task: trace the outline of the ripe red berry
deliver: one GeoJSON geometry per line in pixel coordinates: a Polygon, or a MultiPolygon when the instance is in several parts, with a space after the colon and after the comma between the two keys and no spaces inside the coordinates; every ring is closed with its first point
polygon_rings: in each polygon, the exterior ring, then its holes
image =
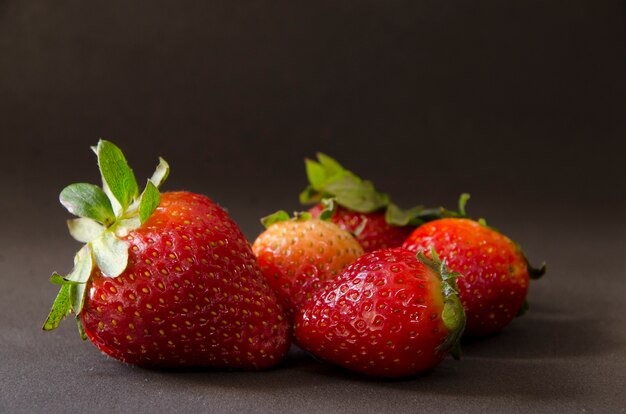
{"type": "Polygon", "coordinates": [[[449,273],[442,263],[422,256],[417,260],[415,254],[401,248],[393,248],[367,253],[354,262],[319,295],[317,300],[307,303],[297,316],[294,327],[295,338],[301,346],[318,357],[360,373],[374,376],[395,377],[409,376],[429,370],[438,364],[452,348],[456,347],[464,325],[464,312],[455,291],[454,274],[449,273]]]}
{"type": "Polygon", "coordinates": [[[87,184],[75,184],[62,191],[61,203],[81,218],[70,221],[70,233],[85,244],[76,257],[74,270],[65,278],[55,273],[51,280],[62,287],[43,328],[52,331],[71,310],[77,317],[79,329],[103,352],[124,362],[145,366],[194,366],[241,369],[261,369],[277,364],[287,354],[291,334],[284,312],[262,274],[249,244],[237,225],[226,212],[206,197],[186,192],[159,193],[157,188],[167,176],[168,166],[163,160],[140,196],[136,181],[120,150],[109,142],[101,141],[96,149],[106,192],[87,184]]]}
{"type": "MultiPolygon", "coordinates": [[[[494,333],[510,323],[523,308],[527,296],[529,280],[529,263],[518,245],[502,234],[484,225],[469,219],[448,218],[432,221],[417,228],[402,246],[413,251],[426,250],[434,248],[452,270],[460,273],[464,276],[458,279],[459,294],[467,315],[467,326],[465,332],[466,336],[482,336],[494,333]]],[[[537,276],[543,274],[543,270],[530,272],[537,276]]]]}

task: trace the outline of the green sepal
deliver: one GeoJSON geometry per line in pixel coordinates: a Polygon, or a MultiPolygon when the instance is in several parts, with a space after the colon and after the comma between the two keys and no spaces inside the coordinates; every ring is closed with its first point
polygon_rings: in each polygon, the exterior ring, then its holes
{"type": "Polygon", "coordinates": [[[79,282],[68,280],[61,275],[56,272],[54,272],[51,276],[49,281],[53,284],[57,285],[61,285],[70,284],[68,285],[74,284],[78,284],[79,282]]]}
{"type": "Polygon", "coordinates": [[[128,260],[128,243],[117,238],[113,232],[106,231],[98,238],[90,242],[96,265],[100,269],[104,276],[111,277],[117,277],[125,270],[128,260]]]}
{"type": "Polygon", "coordinates": [[[424,222],[418,218],[419,214],[425,209],[421,206],[417,206],[410,209],[405,210],[401,209],[396,205],[394,203],[390,203],[387,207],[385,213],[385,221],[389,224],[397,226],[405,226],[407,225],[416,226],[420,225],[424,222]]]}
{"type": "Polygon", "coordinates": [[[88,338],[85,332],[84,327],[81,320],[79,316],[76,316],[77,329],[78,329],[79,334],[80,338],[84,341],[88,339],[88,338]]]}
{"type": "Polygon", "coordinates": [[[385,216],[386,222],[392,225],[401,226],[409,225],[416,227],[421,225],[427,222],[445,218],[466,218],[466,204],[470,197],[467,193],[460,194],[458,205],[459,211],[448,210],[442,207],[438,208],[432,208],[426,209],[421,206],[414,207],[406,210],[400,208],[393,203],[389,203],[385,212],[385,216]]]}
{"type": "Polygon", "coordinates": [[[72,237],[79,242],[86,243],[100,236],[105,229],[105,227],[96,221],[89,218],[79,218],[75,219],[71,219],[67,221],[68,229],[72,237]]]}
{"type": "Polygon", "coordinates": [[[168,178],[170,170],[169,164],[161,157],[159,157],[159,163],[156,168],[155,171],[149,180],[154,184],[155,187],[159,188],[165,181],[168,178]]]}
{"type": "Polygon", "coordinates": [[[466,205],[467,203],[471,197],[469,193],[462,193],[459,198],[458,205],[458,211],[461,217],[467,217],[466,210],[466,205]]]}
{"type": "Polygon", "coordinates": [[[525,300],[524,301],[516,316],[517,317],[523,316],[523,315],[527,313],[530,307],[528,302],[529,301],[525,300]]]}
{"type": "Polygon", "coordinates": [[[79,217],[92,219],[107,226],[115,220],[115,215],[110,201],[105,192],[100,188],[94,185],[86,183],[76,183],[68,186],[63,189],[59,196],[60,202],[69,212],[79,217]]]}
{"type": "Polygon", "coordinates": [[[307,211],[303,211],[305,212],[294,212],[294,214],[292,220],[295,221],[307,221],[312,219],[312,214],[307,211]]]}
{"type": "MultiPolygon", "coordinates": [[[[75,239],[86,244],[75,255],[73,272],[64,277],[55,272],[50,278],[51,284],[62,285],[43,328],[47,330],[55,329],[63,318],[71,311],[78,316],[81,312],[84,304],[87,288],[87,283],[96,265],[106,277],[118,277],[125,269],[128,262],[128,243],[122,239],[131,231],[141,226],[155,210],[160,201],[160,195],[157,188],[165,181],[169,174],[169,166],[163,158],[159,158],[159,163],[140,197],[135,177],[120,149],[109,141],[99,140],[97,147],[91,147],[97,156],[103,183],[102,189],[90,184],[80,183],[67,186],[59,196],[61,203],[72,213],[80,218],[68,220],[68,229],[75,239]]],[[[79,319],[77,318],[80,336],[86,338],[79,319]]]]}
{"type": "Polygon", "coordinates": [[[140,199],[139,211],[140,223],[143,224],[151,216],[154,211],[158,206],[160,202],[160,194],[154,183],[149,179],[140,199]]]}
{"type": "Polygon", "coordinates": [[[524,258],[525,258],[527,263],[527,267],[530,279],[531,279],[535,280],[540,278],[545,274],[547,270],[547,266],[545,262],[543,262],[540,268],[536,268],[532,266],[524,254],[524,258]]]}
{"type": "Polygon", "coordinates": [[[70,284],[63,284],[60,289],[47,318],[42,328],[45,331],[49,331],[57,328],[61,320],[67,316],[71,308],[70,299],[70,284]]]}
{"type": "Polygon", "coordinates": [[[309,185],[300,195],[300,202],[304,204],[318,202],[325,198],[334,198],[338,204],[351,210],[364,213],[376,211],[386,207],[390,200],[389,195],[377,192],[372,183],[363,180],[350,171],[341,166],[336,160],[322,153],[317,153],[317,161],[305,159],[305,167],[309,185]]]}
{"type": "Polygon", "coordinates": [[[278,222],[285,221],[287,221],[291,219],[289,215],[286,211],[282,210],[281,210],[274,213],[264,217],[261,220],[261,222],[265,228],[267,228],[274,224],[278,222]]]}
{"type": "Polygon", "coordinates": [[[100,170],[105,187],[119,203],[122,210],[126,210],[138,193],[138,186],[133,171],[129,166],[122,152],[117,146],[110,142],[105,140],[100,140],[97,145],[96,149],[100,170]]]}
{"type": "Polygon", "coordinates": [[[363,213],[367,213],[379,210],[387,206],[390,202],[390,198],[388,194],[377,192],[371,182],[367,181],[363,181],[356,177],[349,175],[346,175],[336,180],[329,182],[325,185],[324,189],[336,199],[337,203],[351,210],[363,213]]]}
{"type": "Polygon", "coordinates": [[[458,287],[456,281],[457,277],[461,277],[460,273],[452,272],[445,263],[445,260],[441,260],[434,249],[432,247],[430,252],[431,258],[424,255],[423,251],[419,251],[416,256],[418,260],[435,272],[440,275],[443,300],[442,321],[448,330],[448,334],[446,338],[437,348],[437,352],[451,352],[455,358],[460,357],[460,347],[459,342],[465,327],[466,321],[466,317],[464,309],[459,297],[458,287]]]}
{"type": "Polygon", "coordinates": [[[318,217],[320,220],[327,221],[331,219],[335,213],[337,209],[337,205],[334,199],[332,198],[328,198],[330,199],[325,199],[321,200],[321,205],[322,203],[323,208],[318,217]]]}

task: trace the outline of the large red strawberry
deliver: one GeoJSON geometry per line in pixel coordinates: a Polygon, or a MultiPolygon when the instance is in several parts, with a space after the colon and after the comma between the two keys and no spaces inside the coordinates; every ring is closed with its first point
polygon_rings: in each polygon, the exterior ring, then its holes
{"type": "Polygon", "coordinates": [[[536,278],[544,274],[545,268],[535,269],[530,267],[528,261],[518,245],[502,234],[481,223],[468,219],[450,218],[432,221],[417,228],[402,246],[413,251],[426,250],[433,247],[452,269],[465,275],[458,282],[460,297],[467,315],[466,336],[483,336],[498,331],[511,322],[519,313],[524,311],[530,276],[536,278]]]}
{"type": "Polygon", "coordinates": [[[363,249],[352,235],[331,222],[308,217],[305,213],[291,220],[286,212],[280,211],[263,219],[268,228],[254,241],[252,248],[269,283],[282,301],[290,319],[309,300],[314,297],[316,292],[327,280],[331,280],[340,274],[346,266],[363,254],[363,249]]]}
{"type": "Polygon", "coordinates": [[[196,366],[245,369],[259,369],[278,364],[289,348],[290,331],[284,312],[264,278],[248,244],[239,228],[226,212],[206,197],[186,192],[159,193],[157,189],[169,172],[163,159],[141,195],[137,190],[135,178],[120,150],[110,142],[100,140],[96,149],[105,191],[91,184],[73,184],[62,191],[61,203],[80,218],[69,221],[70,233],[80,241],[86,243],[76,256],[74,269],[66,278],[54,273],[51,280],[62,287],[43,329],[53,330],[70,311],[76,314],[80,330],[103,352],[124,362],[147,366],[196,366]]]}
{"type": "Polygon", "coordinates": [[[395,377],[409,376],[429,370],[438,364],[451,349],[458,351],[458,342],[463,330],[465,319],[462,306],[456,293],[455,274],[449,272],[441,261],[428,259],[420,253],[417,259],[415,254],[400,247],[367,253],[354,262],[319,295],[317,301],[307,303],[297,316],[294,327],[295,337],[300,345],[318,357],[360,373],[374,376],[395,377]]]}
{"type": "MultiPolygon", "coordinates": [[[[315,218],[327,207],[321,202],[330,198],[339,205],[330,219],[342,228],[353,233],[366,252],[374,251],[383,248],[399,247],[417,226],[427,221],[443,217],[457,217],[457,213],[443,209],[425,209],[420,206],[406,210],[402,210],[392,203],[388,194],[378,192],[371,182],[363,180],[339,164],[336,160],[322,153],[317,153],[318,162],[309,159],[305,160],[306,171],[309,182],[308,186],[300,195],[300,200],[303,204],[318,203],[309,210],[315,218]]],[[[462,195],[463,204],[466,196],[462,195]]]]}

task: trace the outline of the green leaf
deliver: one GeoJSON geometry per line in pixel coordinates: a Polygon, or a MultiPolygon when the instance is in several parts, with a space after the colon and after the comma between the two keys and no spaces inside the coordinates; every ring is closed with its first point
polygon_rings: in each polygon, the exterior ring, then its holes
{"type": "Polygon", "coordinates": [[[278,222],[285,221],[287,221],[291,219],[288,213],[283,210],[281,210],[262,218],[261,222],[265,228],[267,228],[274,224],[278,222]]]}
{"type": "Polygon", "coordinates": [[[68,284],[63,284],[54,302],[47,318],[42,328],[44,331],[48,331],[53,330],[57,328],[61,320],[66,317],[70,310],[70,301],[69,297],[70,285],[68,284]]]}
{"type": "Polygon", "coordinates": [[[326,191],[334,196],[337,203],[353,211],[365,213],[376,211],[388,205],[390,201],[389,195],[382,193],[378,193],[371,182],[367,181],[362,181],[350,175],[345,175],[340,179],[327,183],[325,187],[326,191]]]}
{"type": "Polygon", "coordinates": [[[458,206],[459,210],[459,214],[463,217],[467,217],[466,210],[466,205],[471,196],[467,193],[462,193],[459,198],[458,206]]]}
{"type": "Polygon", "coordinates": [[[62,205],[71,213],[77,216],[95,220],[105,225],[112,223],[116,219],[109,199],[102,189],[94,185],[86,183],[77,183],[65,187],[60,194],[59,198],[62,205]]]}
{"type": "Polygon", "coordinates": [[[87,340],[88,338],[85,332],[84,327],[81,322],[80,317],[76,316],[76,321],[79,334],[79,335],[82,340],[87,340]]]}
{"type": "Polygon", "coordinates": [[[82,310],[84,302],[87,283],[78,283],[70,285],[70,303],[71,309],[75,315],[79,315],[82,310]]]}
{"type": "Polygon", "coordinates": [[[97,147],[98,162],[103,180],[103,182],[108,190],[119,203],[124,211],[131,203],[133,199],[138,193],[138,186],[133,171],[129,166],[122,152],[117,146],[106,140],[99,140],[97,147]]]}
{"type": "Polygon", "coordinates": [[[73,284],[77,284],[78,282],[69,281],[59,274],[55,272],[51,275],[50,279],[50,283],[57,285],[73,284]]]}
{"type": "Polygon", "coordinates": [[[321,202],[323,206],[324,207],[319,216],[319,219],[325,221],[330,220],[333,216],[337,210],[337,206],[335,200],[332,198],[328,199],[323,199],[321,202]]]}
{"type": "Polygon", "coordinates": [[[312,214],[307,211],[303,212],[294,212],[294,215],[293,220],[296,221],[307,221],[312,219],[312,214]]]}
{"type": "Polygon", "coordinates": [[[309,159],[305,159],[305,168],[307,177],[311,186],[315,190],[320,191],[327,177],[324,169],[322,165],[316,162],[309,159]]]}
{"type": "Polygon", "coordinates": [[[157,166],[155,171],[150,179],[150,180],[158,189],[163,184],[168,177],[170,171],[169,164],[161,157],[159,157],[159,163],[157,166]]]}
{"type": "Polygon", "coordinates": [[[451,351],[455,358],[460,357],[460,350],[459,341],[465,328],[466,321],[466,317],[463,306],[458,295],[458,287],[455,280],[462,275],[451,271],[439,257],[434,248],[431,248],[429,259],[421,250],[416,255],[417,259],[432,270],[437,273],[441,281],[441,289],[443,297],[444,305],[442,312],[442,320],[449,333],[443,343],[438,346],[437,350],[440,352],[446,352],[451,351]]]}
{"type": "Polygon", "coordinates": [[[158,206],[160,202],[160,195],[158,190],[151,180],[148,180],[145,188],[141,196],[139,210],[139,215],[141,224],[145,223],[146,220],[151,216],[154,211],[158,206]]]}
{"type": "Polygon", "coordinates": [[[325,154],[318,152],[317,157],[319,161],[325,172],[326,177],[330,177],[348,171],[344,167],[339,164],[335,159],[325,154]]]}
{"type": "Polygon", "coordinates": [[[119,239],[111,231],[106,231],[101,236],[90,243],[97,267],[100,269],[104,276],[113,277],[119,276],[126,268],[128,261],[128,243],[119,239]]]}
{"type": "Polygon", "coordinates": [[[311,185],[309,185],[300,193],[299,198],[300,203],[304,204],[308,204],[317,202],[321,200],[321,194],[314,189],[311,185]]]}
{"type": "Polygon", "coordinates": [[[424,222],[418,218],[417,219],[418,214],[423,211],[423,206],[417,206],[407,210],[400,209],[398,206],[390,202],[386,209],[385,214],[385,219],[387,223],[397,226],[404,226],[408,225],[417,226],[424,222]]]}
{"type": "Polygon", "coordinates": [[[105,227],[97,222],[91,219],[87,218],[79,218],[77,219],[72,219],[67,221],[69,231],[73,238],[82,243],[86,243],[100,236],[105,229],[105,227]]]}

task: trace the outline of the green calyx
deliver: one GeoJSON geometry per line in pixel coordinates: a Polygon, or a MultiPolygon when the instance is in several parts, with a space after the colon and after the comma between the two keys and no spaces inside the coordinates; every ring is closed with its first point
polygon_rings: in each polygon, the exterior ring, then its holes
{"type": "MultiPolygon", "coordinates": [[[[169,175],[169,166],[165,160],[160,157],[158,166],[141,193],[133,172],[120,149],[110,141],[100,140],[93,150],[97,155],[102,181],[102,188],[91,184],[83,183],[72,184],[62,190],[59,198],[62,205],[78,218],[68,220],[68,228],[71,235],[79,242],[85,243],[75,256],[73,269],[66,277],[54,272],[50,279],[51,283],[62,285],[43,327],[46,331],[55,329],[71,310],[78,317],[83,307],[87,283],[95,265],[105,277],[117,277],[125,270],[128,260],[128,243],[122,240],[129,232],[141,226],[160,204],[160,194],[158,189],[169,175]]],[[[80,336],[85,338],[80,321],[78,321],[80,336]]]]}
{"type": "MultiPolygon", "coordinates": [[[[286,221],[305,221],[310,220],[313,218],[312,214],[306,211],[304,212],[294,212],[292,218],[285,210],[281,210],[264,217],[260,220],[264,227],[267,228],[276,223],[286,221]]],[[[332,217],[336,210],[336,204],[334,199],[323,199],[321,202],[324,207],[317,218],[323,221],[329,221],[332,217]]]]}
{"type": "Polygon", "coordinates": [[[304,204],[317,203],[324,199],[333,198],[340,205],[356,212],[367,213],[385,208],[391,202],[388,194],[378,192],[370,181],[363,180],[359,177],[339,164],[336,160],[322,153],[317,153],[317,161],[305,159],[306,173],[310,184],[300,195],[300,202],[304,204]]]}
{"type": "Polygon", "coordinates": [[[459,211],[453,211],[442,208],[426,208],[419,206],[404,210],[392,202],[390,196],[385,193],[378,192],[372,183],[362,179],[352,172],[346,169],[334,159],[322,153],[317,153],[317,161],[305,159],[306,172],[309,183],[307,187],[300,195],[300,202],[304,204],[317,203],[330,199],[334,200],[337,204],[355,212],[368,213],[384,210],[386,222],[391,225],[400,226],[410,225],[416,227],[428,221],[448,217],[466,217],[465,206],[470,194],[461,194],[459,202],[459,211]]]}
{"type": "Polygon", "coordinates": [[[463,306],[459,298],[459,293],[456,278],[461,276],[459,273],[453,272],[446,266],[445,260],[441,261],[433,247],[430,252],[431,258],[425,256],[422,251],[418,252],[416,257],[421,262],[435,272],[440,275],[442,292],[444,305],[441,316],[444,323],[448,331],[448,335],[444,341],[437,349],[438,352],[450,352],[455,359],[459,359],[461,355],[460,343],[459,342],[465,327],[466,321],[466,317],[463,306]]]}
{"type": "Polygon", "coordinates": [[[470,194],[464,193],[459,196],[458,211],[449,210],[442,207],[438,208],[426,208],[419,206],[410,209],[404,210],[392,203],[386,208],[385,216],[387,223],[399,226],[404,226],[408,225],[416,227],[421,225],[429,221],[445,218],[466,218],[467,216],[465,208],[468,200],[470,199],[470,194]]]}

